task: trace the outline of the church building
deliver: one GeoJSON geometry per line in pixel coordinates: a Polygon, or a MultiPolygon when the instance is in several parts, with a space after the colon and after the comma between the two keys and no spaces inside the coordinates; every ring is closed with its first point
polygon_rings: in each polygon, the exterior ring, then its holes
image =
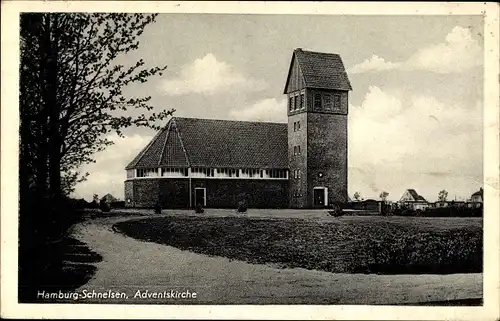
{"type": "Polygon", "coordinates": [[[126,167],[125,195],[126,205],[132,207],[150,207],[159,201],[163,208],[191,208],[199,204],[205,207],[224,208],[235,208],[240,200],[245,200],[250,208],[323,208],[334,203],[347,202],[347,134],[348,92],[352,89],[340,55],[296,49],[293,53],[284,90],[288,104],[287,109],[288,123],[252,122],[174,117],[126,167]]]}

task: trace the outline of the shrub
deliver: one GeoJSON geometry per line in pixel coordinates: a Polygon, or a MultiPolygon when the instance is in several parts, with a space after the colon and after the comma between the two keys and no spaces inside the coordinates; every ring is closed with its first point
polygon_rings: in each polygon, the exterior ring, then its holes
{"type": "Polygon", "coordinates": [[[154,213],[157,214],[161,214],[162,209],[161,206],[160,202],[159,201],[155,203],[154,209],[154,213]]]}
{"type": "Polygon", "coordinates": [[[339,217],[343,215],[344,215],[344,211],[342,209],[341,205],[334,203],[332,203],[329,207],[328,214],[335,217],[339,217]]]}
{"type": "Polygon", "coordinates": [[[198,203],[195,208],[195,213],[202,214],[200,213],[204,213],[204,210],[202,205],[198,203]]]}
{"type": "Polygon", "coordinates": [[[106,201],[105,200],[101,200],[99,205],[99,209],[100,208],[102,212],[109,212],[111,208],[110,209],[110,204],[106,201]]]}
{"type": "Polygon", "coordinates": [[[239,213],[243,213],[247,211],[247,202],[244,200],[242,200],[238,202],[238,205],[237,210],[239,213]]]}

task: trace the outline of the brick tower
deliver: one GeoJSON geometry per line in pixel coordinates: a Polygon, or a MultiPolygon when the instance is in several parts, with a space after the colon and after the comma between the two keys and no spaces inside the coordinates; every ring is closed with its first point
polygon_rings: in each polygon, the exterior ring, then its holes
{"type": "Polygon", "coordinates": [[[347,191],[347,141],[348,93],[352,89],[340,55],[307,51],[298,48],[293,53],[284,92],[287,96],[288,102],[288,148],[290,177],[289,190],[289,203],[291,208],[323,208],[337,202],[346,202],[348,198],[347,191]]]}

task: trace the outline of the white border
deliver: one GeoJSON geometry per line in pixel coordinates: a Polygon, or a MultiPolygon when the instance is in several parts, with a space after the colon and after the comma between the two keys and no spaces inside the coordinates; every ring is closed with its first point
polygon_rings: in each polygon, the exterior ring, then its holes
{"type": "Polygon", "coordinates": [[[498,83],[499,59],[499,6],[495,3],[418,3],[356,2],[321,3],[253,2],[138,2],[128,1],[118,2],[20,1],[2,1],[1,6],[1,25],[2,41],[1,52],[2,70],[1,95],[2,99],[1,140],[1,188],[1,244],[1,316],[20,318],[131,318],[150,319],[154,318],[187,319],[260,319],[354,319],[387,320],[391,319],[422,320],[450,319],[455,320],[493,320],[499,318],[499,237],[498,230],[500,225],[499,202],[499,91],[498,83]],[[18,81],[19,33],[18,18],[21,11],[95,11],[106,12],[115,11],[189,13],[341,14],[371,15],[375,14],[408,15],[484,15],[485,21],[484,152],[484,193],[485,197],[484,240],[485,259],[484,278],[484,307],[413,307],[391,306],[188,306],[131,305],[43,304],[17,304],[17,248],[18,238],[17,225],[18,193],[17,186],[18,124],[18,81]]]}

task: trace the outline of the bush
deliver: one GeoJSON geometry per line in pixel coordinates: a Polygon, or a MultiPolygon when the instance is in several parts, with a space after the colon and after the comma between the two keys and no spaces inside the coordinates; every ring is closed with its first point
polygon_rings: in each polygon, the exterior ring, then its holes
{"type": "Polygon", "coordinates": [[[344,215],[344,213],[342,209],[341,205],[334,203],[329,206],[328,214],[335,217],[339,217],[343,215],[344,215]]]}
{"type": "Polygon", "coordinates": [[[110,205],[107,201],[103,200],[101,200],[99,205],[99,209],[100,208],[102,212],[110,212],[110,205]]]}
{"type": "Polygon", "coordinates": [[[237,212],[238,211],[240,213],[245,213],[247,210],[247,202],[244,200],[242,200],[238,202],[237,212]]]}
{"type": "Polygon", "coordinates": [[[154,213],[157,214],[161,214],[162,209],[161,206],[160,202],[156,202],[154,206],[154,213]]]}
{"type": "Polygon", "coordinates": [[[195,213],[202,214],[200,213],[204,213],[204,210],[201,204],[197,204],[195,208],[195,213]]]}

